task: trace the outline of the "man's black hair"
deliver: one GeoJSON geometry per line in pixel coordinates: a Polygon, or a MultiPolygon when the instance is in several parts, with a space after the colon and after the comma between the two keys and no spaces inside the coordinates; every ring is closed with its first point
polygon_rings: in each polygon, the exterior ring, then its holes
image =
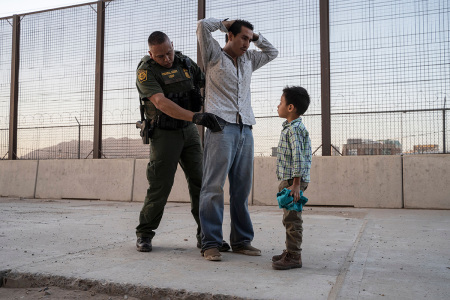
{"type": "Polygon", "coordinates": [[[310,98],[308,92],[303,88],[299,86],[286,86],[283,90],[283,94],[285,98],[286,104],[287,105],[291,104],[295,107],[296,111],[299,115],[303,115],[307,110],[309,106],[310,102],[310,98]]]}
{"type": "MultiPolygon", "coordinates": [[[[241,32],[242,25],[243,26],[253,31],[253,25],[249,22],[244,20],[238,19],[236,20],[235,20],[228,30],[228,32],[231,32],[235,36],[241,32]]],[[[228,41],[228,35],[227,33],[225,39],[227,43],[228,41]]]]}
{"type": "Polygon", "coordinates": [[[160,31],[153,31],[155,32],[151,33],[148,39],[148,43],[150,46],[163,44],[165,42],[169,40],[170,41],[169,37],[164,33],[160,31]]]}

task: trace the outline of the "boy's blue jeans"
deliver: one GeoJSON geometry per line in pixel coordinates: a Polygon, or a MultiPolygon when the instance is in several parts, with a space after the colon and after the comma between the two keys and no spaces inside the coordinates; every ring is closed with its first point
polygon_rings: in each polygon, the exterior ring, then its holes
{"type": "MultiPolygon", "coordinates": [[[[302,222],[303,224],[302,216],[302,212],[291,210],[287,210],[283,208],[283,217],[282,222],[286,230],[286,240],[285,242],[287,251],[294,254],[301,254],[302,235],[303,229],[302,222]]],[[[293,179],[289,180],[285,180],[280,183],[278,188],[280,192],[285,188],[290,187],[293,183],[293,179]]],[[[304,192],[308,186],[308,182],[301,182],[300,186],[300,190],[304,192]]]]}
{"type": "Polygon", "coordinates": [[[248,209],[248,197],[251,190],[254,154],[254,144],[251,126],[227,123],[222,131],[213,133],[207,128],[205,136],[203,162],[203,177],[200,198],[200,219],[202,230],[202,251],[212,248],[221,246],[223,239],[222,225],[223,221],[224,199],[224,193],[223,188],[228,174],[230,189],[230,208],[231,226],[230,243],[233,248],[248,244],[253,240],[254,232],[248,209]]]}

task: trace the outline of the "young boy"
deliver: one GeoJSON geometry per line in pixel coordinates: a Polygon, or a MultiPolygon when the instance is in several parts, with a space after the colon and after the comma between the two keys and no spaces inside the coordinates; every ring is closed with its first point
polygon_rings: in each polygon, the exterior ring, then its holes
{"type": "MultiPolygon", "coordinates": [[[[304,125],[300,116],[304,114],[308,108],[310,103],[310,99],[308,93],[304,88],[297,86],[293,86],[284,88],[278,108],[279,117],[286,119],[281,133],[277,151],[277,178],[282,181],[279,186],[279,192],[285,188],[291,190],[290,195],[294,197],[296,203],[300,198],[300,191],[305,191],[310,180],[311,156],[312,158],[310,137],[308,132],[304,125]]],[[[289,210],[283,209],[283,224],[286,230],[286,248],[281,255],[272,256],[272,268],[279,270],[284,270],[302,267],[301,253],[302,233],[303,229],[302,224],[302,213],[294,210],[289,210]]]]}

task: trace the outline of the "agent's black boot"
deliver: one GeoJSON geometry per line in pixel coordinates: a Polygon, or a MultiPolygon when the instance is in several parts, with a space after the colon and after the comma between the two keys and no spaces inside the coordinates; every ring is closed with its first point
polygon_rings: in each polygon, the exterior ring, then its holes
{"type": "Polygon", "coordinates": [[[137,246],[137,251],[142,252],[148,252],[152,251],[152,247],[151,238],[147,237],[139,237],[138,239],[137,237],[136,248],[137,246]]]}

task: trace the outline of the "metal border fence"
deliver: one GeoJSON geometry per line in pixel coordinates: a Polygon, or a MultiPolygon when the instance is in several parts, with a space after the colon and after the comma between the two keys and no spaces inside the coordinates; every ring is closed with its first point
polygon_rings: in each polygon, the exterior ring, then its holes
{"type": "MultiPolygon", "coordinates": [[[[0,159],[15,159],[148,158],[148,145],[142,145],[134,124],[139,117],[137,93],[134,85],[136,64],[147,51],[146,39],[153,30],[163,30],[170,36],[176,49],[196,60],[196,20],[206,17],[247,19],[280,50],[279,56],[252,76],[252,101],[257,123],[254,127],[255,156],[274,156],[283,120],[278,117],[276,108],[285,85],[301,85],[310,92],[312,103],[303,118],[311,136],[314,155],[384,155],[449,153],[449,109],[447,103],[450,87],[450,3],[444,0],[409,0],[403,1],[381,0],[355,1],[234,0],[194,1],[103,0],[74,6],[0,18],[0,159]]],[[[215,38],[224,46],[223,33],[215,33],[215,38]]]]}

